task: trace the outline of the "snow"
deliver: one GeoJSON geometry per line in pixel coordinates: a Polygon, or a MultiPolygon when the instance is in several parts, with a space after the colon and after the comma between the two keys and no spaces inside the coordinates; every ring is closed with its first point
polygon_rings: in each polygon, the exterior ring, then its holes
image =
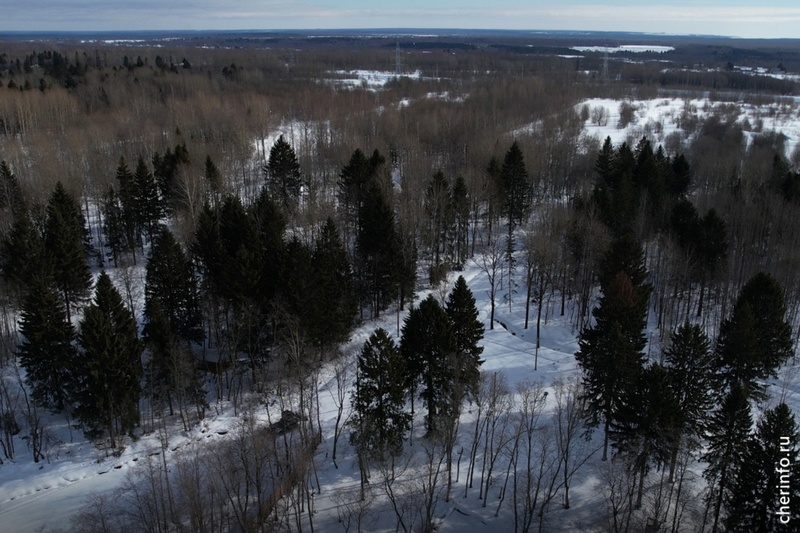
{"type": "Polygon", "coordinates": [[[624,53],[666,53],[674,50],[674,47],[670,46],[646,45],[623,45],[614,47],[602,46],[574,46],[570,48],[580,52],[624,53]]]}
{"type": "Polygon", "coordinates": [[[344,86],[350,88],[364,87],[373,90],[382,88],[391,80],[401,77],[406,77],[414,79],[420,79],[421,75],[420,71],[398,74],[394,72],[371,70],[339,70],[331,72],[338,78],[326,80],[330,83],[344,86]]]}
{"type": "Polygon", "coordinates": [[[574,108],[578,113],[585,104],[590,109],[590,119],[585,122],[584,129],[585,133],[602,141],[608,136],[616,147],[624,141],[634,145],[645,135],[655,140],[657,144],[661,143],[671,134],[681,134],[685,141],[685,134],[680,125],[687,118],[696,118],[701,120],[718,111],[730,109],[737,109],[736,121],[743,126],[748,141],[760,133],[772,131],[783,134],[785,138],[785,157],[790,158],[800,143],[800,112],[796,101],[790,105],[775,102],[756,105],[733,101],[712,101],[707,98],[690,99],[676,98],[635,99],[623,101],[635,108],[634,121],[620,129],[620,100],[595,98],[583,101],[574,108]],[[592,119],[592,112],[603,108],[606,119],[605,123],[599,123],[592,119]]]}

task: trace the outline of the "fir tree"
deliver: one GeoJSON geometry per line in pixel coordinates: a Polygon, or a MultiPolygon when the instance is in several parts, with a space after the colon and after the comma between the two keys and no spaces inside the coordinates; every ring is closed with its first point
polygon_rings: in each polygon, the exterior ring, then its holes
{"type": "Polygon", "coordinates": [[[112,447],[116,447],[118,435],[132,432],[139,421],[138,403],[140,394],[141,360],[141,347],[136,333],[137,327],[131,312],[126,309],[119,294],[106,273],[101,273],[96,284],[94,301],[85,309],[78,338],[81,349],[76,359],[75,416],[88,428],[89,434],[96,436],[106,431],[112,447]]]}
{"type": "Polygon", "coordinates": [[[698,325],[693,325],[686,322],[673,333],[671,345],[664,351],[664,362],[669,373],[671,391],[677,402],[675,414],[677,419],[670,461],[670,480],[673,480],[679,449],[685,438],[690,446],[698,446],[700,440],[704,434],[708,415],[714,404],[714,393],[715,380],[712,354],[708,337],[698,325]]]}
{"type": "Polygon", "coordinates": [[[30,288],[24,301],[20,316],[20,333],[23,339],[18,348],[20,364],[26,369],[27,381],[31,388],[34,401],[53,411],[62,411],[67,407],[72,389],[72,375],[76,353],[73,344],[75,334],[72,325],[68,322],[63,303],[52,289],[44,283],[34,283],[30,288]]]}
{"type": "Polygon", "coordinates": [[[438,419],[447,418],[459,409],[464,389],[458,381],[456,357],[457,349],[456,342],[446,313],[431,294],[416,309],[412,309],[403,325],[400,349],[406,365],[406,382],[413,396],[419,383],[422,384],[421,398],[425,401],[427,412],[426,424],[429,433],[435,433],[439,426],[438,419]]]}
{"type": "Polygon", "coordinates": [[[794,415],[784,402],[773,409],[767,410],[757,426],[757,430],[748,440],[741,466],[726,503],[728,514],[723,523],[727,531],[744,531],[756,533],[768,533],[778,531],[789,531],[787,526],[800,518],[794,504],[800,500],[800,437],[794,415]]]}
{"type": "Polygon", "coordinates": [[[27,211],[21,211],[15,215],[14,223],[7,237],[3,242],[2,252],[2,266],[4,278],[23,293],[37,283],[50,283],[52,274],[50,259],[45,253],[43,237],[33,224],[27,211]]]}
{"type": "Polygon", "coordinates": [[[133,253],[134,264],[136,261],[135,249],[140,245],[140,219],[137,201],[136,183],[133,175],[128,168],[124,158],[121,158],[116,173],[117,187],[121,218],[121,224],[124,229],[125,241],[125,245],[127,250],[133,253]]]}
{"type": "Polygon", "coordinates": [[[352,271],[346,250],[339,236],[338,229],[333,219],[329,217],[324,224],[316,241],[311,260],[314,285],[308,298],[314,301],[313,316],[310,322],[312,340],[321,347],[328,346],[346,341],[354,324],[356,309],[356,302],[353,286],[352,271]]]}
{"type": "Polygon", "coordinates": [[[455,248],[454,252],[456,268],[462,268],[466,261],[468,254],[468,244],[470,201],[469,194],[464,177],[458,176],[452,185],[450,198],[451,206],[454,218],[454,233],[453,240],[455,248]]]}
{"type": "Polygon", "coordinates": [[[297,202],[300,195],[302,183],[300,169],[296,154],[291,146],[285,139],[282,134],[271,147],[268,163],[264,166],[264,172],[274,196],[279,198],[284,208],[291,209],[297,202]]]}
{"type": "Polygon", "coordinates": [[[622,391],[636,383],[643,366],[646,341],[643,333],[650,288],[645,282],[646,274],[641,248],[632,240],[624,238],[614,242],[604,258],[601,279],[602,296],[598,306],[593,311],[595,322],[594,326],[584,329],[579,338],[580,349],[575,356],[583,372],[585,396],[590,425],[595,426],[603,421],[605,432],[603,460],[607,458],[608,435],[611,422],[621,400],[622,391]]]}
{"type": "Polygon", "coordinates": [[[0,161],[0,209],[10,208],[13,213],[18,213],[25,209],[25,204],[21,189],[18,180],[5,160],[0,161]]]}
{"type": "Polygon", "coordinates": [[[109,248],[115,267],[117,266],[120,255],[129,249],[123,213],[119,198],[113,186],[110,186],[103,200],[103,205],[102,209],[104,217],[103,224],[103,229],[105,237],[105,243],[109,248]]]}
{"type": "Polygon", "coordinates": [[[87,294],[91,286],[91,278],[84,245],[84,236],[85,224],[81,210],[73,196],[66,192],[60,181],[56,186],[48,202],[44,238],[45,251],[52,267],[53,280],[63,299],[69,321],[71,308],[78,304],[87,294]]]}
{"type": "Polygon", "coordinates": [[[463,276],[459,276],[446,302],[445,309],[455,341],[458,364],[456,369],[459,380],[464,388],[466,394],[472,398],[476,398],[480,375],[479,367],[483,362],[480,357],[484,347],[479,345],[484,336],[484,325],[478,318],[479,314],[476,305],[475,299],[463,276]]]}
{"type": "Polygon", "coordinates": [[[151,243],[157,230],[162,212],[157,183],[154,177],[143,158],[139,156],[133,178],[135,189],[135,200],[137,216],[137,226],[146,232],[151,243]]]}
{"type": "Polygon", "coordinates": [[[167,318],[171,331],[180,339],[191,342],[199,342],[203,337],[201,322],[202,318],[197,291],[197,285],[192,267],[182,248],[167,227],[162,226],[154,240],[148,260],[146,272],[145,303],[145,319],[149,316],[148,310],[154,301],[158,300],[163,311],[167,318]]]}
{"type": "Polygon", "coordinates": [[[793,353],[791,334],[791,327],[785,319],[786,309],[783,296],[783,290],[775,279],[766,273],[758,273],[744,285],[735,304],[732,316],[721,323],[716,349],[716,365],[726,391],[735,383],[740,383],[747,394],[760,401],[766,397],[766,379],[775,375],[777,370],[793,353]]]}
{"type": "Polygon", "coordinates": [[[359,215],[361,226],[357,236],[356,247],[357,251],[362,300],[376,316],[398,295],[398,274],[402,257],[400,252],[398,236],[396,231],[394,213],[387,194],[383,186],[377,179],[372,179],[364,196],[359,215]]]}
{"type": "Polygon", "coordinates": [[[731,500],[731,488],[738,476],[743,463],[752,421],[751,414],[746,391],[739,383],[735,383],[724,398],[718,410],[712,415],[709,425],[707,450],[703,458],[708,464],[704,474],[710,488],[707,501],[713,514],[712,533],[716,533],[720,524],[720,519],[723,508],[723,503],[731,500]]]}
{"type": "Polygon", "coordinates": [[[379,327],[365,343],[359,356],[357,378],[351,403],[355,413],[352,425],[354,430],[351,436],[351,441],[359,451],[368,457],[380,460],[386,458],[387,454],[396,455],[402,451],[403,439],[410,428],[411,415],[404,410],[404,389],[403,385],[404,363],[394,342],[386,331],[379,327]]]}
{"type": "Polygon", "coordinates": [[[652,364],[643,370],[639,376],[625,389],[621,391],[620,401],[616,403],[612,422],[610,426],[611,433],[610,437],[616,448],[618,453],[631,458],[633,468],[637,469],[639,483],[636,507],[641,508],[645,475],[652,460],[659,466],[667,464],[674,446],[678,421],[676,415],[678,403],[672,391],[668,371],[659,364],[652,364]]]}

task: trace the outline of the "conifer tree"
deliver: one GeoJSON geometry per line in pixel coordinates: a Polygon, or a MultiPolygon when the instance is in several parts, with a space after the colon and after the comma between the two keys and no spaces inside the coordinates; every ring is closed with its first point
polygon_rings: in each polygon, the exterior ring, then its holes
{"type": "Polygon", "coordinates": [[[83,216],[77,201],[64,188],[60,181],[56,186],[48,202],[44,238],[45,251],[50,261],[54,283],[63,298],[68,319],[71,315],[71,308],[85,298],[91,286],[91,278],[84,245],[84,235],[85,225],[83,216]]]}
{"type": "Polygon", "coordinates": [[[353,286],[352,271],[347,253],[341,240],[335,222],[329,217],[324,224],[316,241],[311,260],[314,287],[306,297],[314,301],[313,317],[310,322],[312,340],[322,347],[346,341],[354,324],[356,312],[356,302],[353,286]]]}
{"type": "Polygon", "coordinates": [[[454,218],[454,232],[453,241],[455,249],[454,254],[456,267],[461,268],[465,264],[468,253],[469,221],[470,202],[469,195],[465,180],[462,176],[458,176],[452,185],[450,197],[451,206],[454,218]]]}
{"type": "Polygon", "coordinates": [[[358,260],[362,302],[368,306],[376,317],[398,294],[398,274],[401,264],[401,255],[398,236],[395,225],[395,216],[387,194],[382,183],[377,179],[373,179],[369,184],[364,197],[359,214],[359,218],[361,226],[357,236],[356,247],[358,260]]]}
{"type": "Polygon", "coordinates": [[[404,362],[393,340],[384,329],[378,328],[365,343],[359,356],[357,376],[352,402],[354,412],[353,431],[350,441],[369,458],[384,459],[389,454],[393,455],[402,452],[403,439],[410,427],[412,416],[404,411],[404,395],[405,391],[403,386],[404,362]]]}
{"type": "Polygon", "coordinates": [[[644,334],[647,304],[651,288],[645,281],[647,275],[641,249],[636,242],[628,238],[621,238],[614,242],[604,258],[601,279],[602,296],[598,306],[592,312],[596,323],[582,331],[579,340],[580,349],[576,354],[576,359],[583,372],[584,388],[590,426],[597,426],[602,420],[605,430],[603,460],[607,458],[608,435],[611,422],[621,400],[622,391],[636,383],[643,366],[646,341],[644,334]]]}
{"type": "Polygon", "coordinates": [[[75,415],[87,428],[90,435],[96,436],[105,431],[109,437],[112,448],[117,446],[117,436],[131,432],[139,422],[138,404],[141,387],[141,348],[137,335],[136,323],[130,311],[126,309],[119,294],[104,271],[98,278],[93,302],[85,309],[78,337],[80,350],[76,359],[75,374],[76,384],[74,398],[77,403],[75,415]]]}
{"type": "Polygon", "coordinates": [[[123,214],[119,198],[113,186],[110,186],[103,200],[103,205],[102,209],[104,217],[103,224],[103,229],[105,237],[105,243],[109,248],[115,267],[117,266],[120,255],[130,248],[127,243],[127,237],[123,214]]]}
{"type": "Polygon", "coordinates": [[[302,183],[300,169],[296,154],[291,146],[285,139],[282,134],[271,147],[268,162],[264,168],[264,172],[274,196],[278,197],[284,208],[291,209],[296,203],[300,195],[302,183]]]}
{"type": "Polygon", "coordinates": [[[52,274],[50,259],[45,252],[43,238],[32,222],[28,213],[23,210],[15,214],[14,222],[8,235],[3,242],[2,252],[2,266],[4,278],[23,293],[33,286],[36,282],[45,283],[50,283],[52,274]]]}
{"type": "Polygon", "coordinates": [[[149,306],[157,299],[169,323],[170,329],[177,338],[190,342],[199,342],[203,336],[201,325],[202,318],[197,290],[197,284],[191,264],[179,243],[166,226],[162,226],[154,240],[148,260],[146,272],[145,303],[145,318],[147,319],[149,306]]]}
{"type": "Polygon", "coordinates": [[[729,513],[723,523],[727,531],[746,531],[756,533],[766,533],[788,530],[787,526],[800,519],[795,503],[800,500],[800,437],[794,415],[784,402],[772,409],[767,410],[757,426],[756,432],[749,438],[738,475],[732,485],[729,499],[725,502],[729,513]]]}
{"type": "Polygon", "coordinates": [[[532,198],[530,185],[528,181],[528,174],[518,142],[514,141],[504,157],[500,173],[500,177],[503,193],[503,213],[506,218],[507,226],[506,259],[508,266],[509,302],[510,302],[513,289],[512,277],[514,269],[514,240],[513,233],[515,228],[526,220],[529,214],[532,198]]]}
{"type": "Polygon", "coordinates": [[[451,214],[449,192],[449,183],[441,169],[435,173],[425,192],[425,206],[428,218],[428,227],[429,243],[433,253],[433,261],[431,273],[440,265],[442,252],[447,242],[447,237],[450,227],[451,214]]]}
{"type": "Polygon", "coordinates": [[[24,210],[25,204],[21,189],[18,180],[5,160],[0,161],[0,209],[5,209],[10,208],[13,214],[24,210]]]}
{"type": "Polygon", "coordinates": [[[137,195],[136,184],[134,176],[130,171],[123,157],[121,157],[116,173],[117,187],[121,217],[121,222],[124,230],[126,249],[133,253],[134,264],[136,261],[135,249],[140,245],[140,219],[138,206],[136,198],[137,195]]]}
{"type": "Polygon", "coordinates": [[[458,366],[456,370],[458,378],[464,388],[466,395],[476,398],[480,375],[479,367],[484,362],[480,358],[484,348],[479,345],[484,336],[484,325],[479,319],[475,299],[463,276],[459,276],[446,302],[445,309],[455,341],[458,366]]]}
{"type": "Polygon", "coordinates": [[[725,396],[719,408],[711,417],[707,438],[708,446],[703,458],[709,464],[703,474],[710,488],[708,495],[707,502],[713,515],[712,533],[716,533],[719,529],[723,503],[730,500],[732,487],[739,474],[743,463],[752,421],[750,407],[745,389],[738,383],[734,383],[725,396]]]}
{"type": "Polygon", "coordinates": [[[460,385],[456,368],[456,359],[457,347],[447,314],[431,294],[416,309],[412,309],[402,327],[400,350],[406,365],[406,382],[413,398],[419,383],[423,384],[421,396],[427,407],[426,425],[429,433],[435,433],[438,428],[438,419],[447,418],[459,409],[463,394],[456,398],[460,385]]]}
{"type": "Polygon", "coordinates": [[[340,205],[343,211],[343,217],[346,234],[356,236],[361,229],[362,206],[366,192],[372,181],[379,176],[380,170],[386,160],[376,149],[369,158],[359,149],[356,149],[341,172],[339,182],[339,195],[340,205]]]}
{"type": "Polygon", "coordinates": [[[673,480],[679,449],[685,438],[690,446],[698,446],[700,439],[704,436],[708,413],[713,409],[715,380],[712,354],[709,339],[700,326],[686,322],[673,334],[670,346],[664,352],[664,363],[669,373],[671,391],[677,402],[675,413],[676,417],[676,425],[670,461],[670,480],[673,480]]]}
{"type": "Polygon", "coordinates": [[[72,325],[68,322],[63,302],[49,286],[38,281],[31,286],[25,298],[21,312],[19,330],[23,339],[18,348],[19,363],[26,369],[27,381],[32,391],[32,397],[38,404],[54,411],[62,411],[67,407],[73,388],[73,371],[76,353],[73,343],[75,335],[72,325]]]}
{"type": "Polygon", "coordinates": [[[645,476],[652,460],[660,467],[668,463],[671,452],[675,445],[677,422],[676,414],[678,403],[671,388],[668,371],[662,366],[656,363],[645,368],[632,384],[620,392],[621,398],[617,403],[610,428],[611,436],[618,453],[631,459],[633,468],[638,469],[638,493],[635,506],[641,508],[645,476]]]}
{"type": "Polygon", "coordinates": [[[716,365],[725,390],[729,390],[735,382],[741,384],[747,394],[760,401],[766,397],[766,379],[775,375],[777,370],[793,353],[791,334],[791,327],[785,319],[786,310],[782,287],[771,275],[762,272],[755,275],[743,286],[735,304],[732,316],[721,323],[716,349],[716,365]]]}
{"type": "Polygon", "coordinates": [[[151,243],[158,228],[159,221],[162,212],[157,183],[153,175],[150,171],[143,157],[139,157],[133,178],[135,189],[135,200],[137,215],[137,223],[139,228],[147,234],[151,243]]]}

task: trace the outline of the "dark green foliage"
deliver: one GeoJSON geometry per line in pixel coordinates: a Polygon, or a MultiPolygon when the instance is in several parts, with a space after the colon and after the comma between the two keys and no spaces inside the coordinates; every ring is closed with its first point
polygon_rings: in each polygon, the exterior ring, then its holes
{"type": "Polygon", "coordinates": [[[757,430],[748,440],[738,475],[733,483],[726,504],[729,513],[723,522],[727,531],[745,531],[755,533],[766,533],[789,530],[789,525],[800,519],[795,503],[800,500],[800,437],[794,415],[784,402],[773,409],[767,410],[757,426],[757,430]]]}
{"type": "Polygon", "coordinates": [[[779,367],[793,354],[792,336],[791,327],[785,319],[786,311],[782,286],[769,274],[761,272],[752,277],[742,288],[735,304],[732,316],[721,323],[716,349],[716,365],[725,389],[729,390],[735,383],[740,383],[747,394],[759,401],[765,398],[766,379],[775,375],[779,367]]]}
{"type": "Polygon", "coordinates": [[[0,161],[0,209],[5,209],[9,208],[12,212],[17,213],[25,209],[25,204],[21,189],[18,180],[5,160],[0,161]]]}
{"type": "Polygon", "coordinates": [[[282,134],[271,147],[268,163],[264,167],[264,174],[269,184],[269,188],[273,195],[279,199],[284,208],[289,209],[296,205],[301,191],[302,183],[300,169],[296,154],[291,146],[285,139],[282,134]]]}
{"type": "Polygon", "coordinates": [[[394,342],[386,331],[379,327],[365,343],[358,359],[358,371],[352,401],[354,416],[352,427],[351,441],[361,452],[374,459],[384,459],[389,454],[396,455],[402,451],[403,439],[411,424],[411,414],[404,412],[404,362],[394,342]]]}
{"type": "Polygon", "coordinates": [[[461,268],[465,264],[468,253],[468,239],[469,221],[470,203],[469,192],[463,177],[458,176],[455,180],[452,186],[450,195],[451,207],[454,219],[454,233],[453,237],[454,255],[455,263],[457,268],[461,268]]]}
{"type": "Polygon", "coordinates": [[[135,249],[140,245],[140,232],[141,228],[139,224],[140,220],[138,209],[136,183],[133,175],[128,168],[123,157],[120,160],[116,173],[116,178],[118,186],[119,211],[121,215],[121,223],[125,237],[124,242],[124,249],[135,253],[135,249]]]}
{"type": "Polygon", "coordinates": [[[484,336],[484,324],[479,320],[475,299],[463,276],[459,276],[446,302],[445,309],[455,341],[457,365],[456,369],[457,377],[467,396],[476,397],[480,376],[479,368],[483,361],[479,358],[483,351],[483,346],[478,346],[484,336]]]}
{"type": "Polygon", "coordinates": [[[91,286],[91,278],[84,245],[84,235],[85,225],[83,215],[77,202],[64,188],[60,181],[56,186],[48,202],[44,236],[45,251],[52,267],[52,278],[64,301],[68,318],[70,314],[70,309],[85,298],[91,286]]]}
{"type": "MultiPolygon", "coordinates": [[[[647,273],[645,269],[641,248],[632,240],[624,238],[614,242],[604,258],[601,276],[602,296],[598,306],[593,311],[595,325],[581,331],[576,359],[583,371],[585,395],[590,425],[595,426],[602,420],[605,426],[607,438],[610,423],[622,400],[622,392],[635,384],[642,369],[646,339],[643,332],[646,324],[647,305],[651,287],[645,283],[647,273]]],[[[604,460],[606,456],[607,446],[604,446],[604,460]]]]}
{"type": "MultiPolygon", "coordinates": [[[[155,237],[147,263],[145,295],[145,321],[150,315],[150,307],[155,301],[159,302],[162,311],[166,317],[171,331],[178,339],[191,342],[200,342],[203,337],[201,325],[202,318],[197,290],[197,284],[192,267],[182,248],[167,227],[163,226],[155,237]]],[[[145,326],[145,336],[147,339],[147,326],[145,326]]]]}
{"type": "Polygon", "coordinates": [[[223,183],[223,178],[219,170],[209,154],[206,158],[204,166],[204,177],[212,194],[217,195],[222,191],[223,183]]]}
{"type": "Polygon", "coordinates": [[[103,200],[103,204],[102,208],[104,220],[103,221],[103,230],[105,237],[105,244],[110,250],[110,254],[116,267],[120,255],[129,249],[123,212],[119,198],[113,186],[110,186],[103,200]]]}
{"type": "Polygon", "coordinates": [[[402,264],[402,256],[395,224],[394,213],[384,186],[378,179],[373,179],[366,189],[359,213],[361,226],[357,236],[356,245],[361,302],[377,316],[398,294],[399,274],[402,264]]]}
{"type": "Polygon", "coordinates": [[[49,283],[52,275],[49,258],[45,253],[43,237],[34,226],[27,212],[21,211],[16,214],[10,233],[4,241],[2,249],[2,265],[4,278],[18,289],[23,292],[36,283],[49,283]]]}
{"type": "Polygon", "coordinates": [[[360,149],[356,149],[351,156],[347,164],[341,171],[339,183],[339,195],[340,205],[343,211],[343,217],[346,227],[351,234],[357,235],[361,227],[361,209],[367,189],[372,181],[379,176],[381,168],[385,164],[385,159],[376,148],[369,159],[360,149]]]}
{"type": "Polygon", "coordinates": [[[646,226],[636,229],[650,232],[661,229],[667,223],[675,202],[685,197],[692,177],[692,172],[685,157],[681,154],[670,160],[660,147],[654,151],[652,144],[647,138],[641,138],[633,151],[625,142],[615,150],[607,137],[595,163],[596,180],[592,193],[592,201],[598,209],[600,217],[617,237],[634,231],[634,221],[641,215],[646,226]]]}
{"type": "Polygon", "coordinates": [[[309,322],[311,339],[319,346],[328,346],[346,341],[354,324],[356,309],[356,304],[351,266],[336,225],[332,218],[328,218],[322,228],[319,236],[316,241],[311,260],[313,286],[306,298],[313,301],[312,317],[309,322]]]}
{"type": "Polygon", "coordinates": [[[136,215],[137,215],[137,224],[141,231],[146,232],[151,243],[157,230],[159,221],[162,215],[162,208],[157,183],[153,175],[142,157],[139,157],[134,175],[136,215]]]}
{"type": "Polygon", "coordinates": [[[441,417],[447,419],[457,412],[466,390],[458,381],[457,346],[447,314],[431,294],[416,309],[412,309],[403,324],[400,350],[406,365],[406,382],[413,396],[416,391],[417,385],[421,383],[422,387],[421,397],[425,402],[428,411],[426,422],[429,433],[435,433],[439,426],[438,421],[441,417]]]}
{"type": "Polygon", "coordinates": [[[640,507],[644,477],[652,460],[659,466],[668,464],[676,442],[678,423],[677,414],[678,402],[672,390],[668,370],[658,364],[651,364],[642,371],[640,375],[621,392],[621,401],[616,404],[611,425],[611,438],[618,453],[631,459],[633,465],[639,472],[639,493],[636,506],[640,507]]]}
{"type": "Polygon", "coordinates": [[[664,351],[664,363],[669,373],[670,388],[677,403],[675,410],[676,423],[672,455],[670,462],[670,474],[673,476],[679,448],[685,437],[691,447],[697,446],[704,433],[708,416],[714,404],[714,392],[715,380],[713,362],[709,339],[700,326],[686,322],[673,333],[671,345],[664,351]]]}
{"type": "Polygon", "coordinates": [[[141,362],[141,346],[137,337],[135,320],[130,312],[124,306],[120,296],[106,273],[102,273],[97,280],[94,301],[85,309],[78,338],[81,349],[76,359],[75,374],[76,384],[74,398],[77,403],[75,415],[87,428],[92,436],[107,432],[112,447],[116,447],[118,434],[131,433],[139,421],[138,403],[140,394],[141,362]]]}
{"type": "Polygon", "coordinates": [[[167,149],[163,155],[155,153],[152,158],[154,176],[158,185],[159,194],[164,203],[164,208],[168,213],[177,208],[180,200],[180,194],[177,180],[179,171],[182,165],[188,165],[190,161],[188,151],[185,144],[177,144],[173,150],[167,149]]]}
{"type": "Polygon", "coordinates": [[[313,278],[312,257],[312,251],[296,237],[287,242],[283,260],[281,264],[281,286],[279,292],[285,310],[300,322],[303,332],[308,332],[320,326],[313,322],[319,317],[315,312],[313,297],[314,287],[317,281],[313,278]]]}
{"type": "Polygon", "coordinates": [[[703,474],[710,487],[708,499],[713,515],[713,524],[712,531],[717,531],[724,502],[731,500],[731,488],[738,476],[744,461],[752,420],[746,391],[736,382],[725,396],[719,408],[712,416],[709,424],[707,440],[707,450],[703,458],[709,464],[703,474]]]}
{"type": "Polygon", "coordinates": [[[503,197],[503,213],[507,219],[507,223],[512,229],[524,222],[528,215],[531,205],[531,187],[528,181],[528,175],[521,149],[515,140],[505,155],[500,172],[500,181],[502,185],[503,197]]]}
{"type": "Polygon", "coordinates": [[[68,322],[63,303],[55,292],[44,283],[34,283],[30,288],[23,304],[20,317],[19,331],[23,339],[18,348],[19,363],[26,369],[28,383],[31,388],[33,399],[40,405],[54,411],[61,411],[67,407],[72,389],[72,373],[76,352],[72,343],[75,335],[72,325],[68,322]]]}
{"type": "Polygon", "coordinates": [[[438,171],[434,175],[425,192],[425,207],[428,219],[428,242],[433,254],[433,267],[437,267],[440,263],[447,244],[452,221],[452,213],[449,195],[449,183],[442,171],[438,171]]]}

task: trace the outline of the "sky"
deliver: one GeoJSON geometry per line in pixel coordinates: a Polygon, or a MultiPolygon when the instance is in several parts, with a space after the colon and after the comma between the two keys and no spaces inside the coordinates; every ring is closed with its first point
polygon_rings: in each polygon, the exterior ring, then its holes
{"type": "Polygon", "coordinates": [[[3,0],[0,9],[0,32],[19,31],[196,30],[244,30],[399,28],[440,28],[538,30],[623,31],[654,33],[719,35],[748,38],[800,38],[800,0],[710,0],[700,1],[678,0],[558,0],[367,0],[21,0],[3,0]]]}

